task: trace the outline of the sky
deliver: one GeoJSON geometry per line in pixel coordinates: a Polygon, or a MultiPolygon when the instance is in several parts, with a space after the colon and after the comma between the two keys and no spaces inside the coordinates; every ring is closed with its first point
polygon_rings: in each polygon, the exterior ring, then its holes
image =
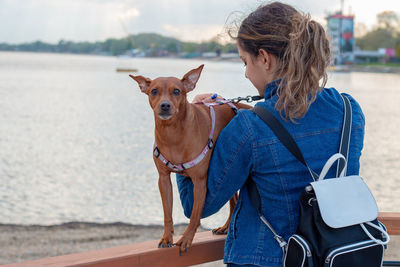
{"type": "MultiPolygon", "coordinates": [[[[223,34],[226,22],[249,13],[257,7],[268,1],[252,0],[0,0],[0,43],[4,42],[14,44],[39,40],[51,43],[56,43],[61,39],[73,41],[103,41],[109,38],[120,38],[130,34],[135,34],[145,32],[153,32],[187,41],[201,41],[208,40],[219,34],[223,34]]],[[[400,0],[381,0],[377,1],[359,0],[344,0],[344,12],[355,14],[355,23],[364,23],[369,30],[376,22],[376,14],[386,10],[392,10],[400,15],[400,0]]],[[[324,23],[325,14],[339,10],[341,5],[340,0],[282,0],[282,2],[292,5],[299,10],[310,14],[314,20],[324,23]]]]}

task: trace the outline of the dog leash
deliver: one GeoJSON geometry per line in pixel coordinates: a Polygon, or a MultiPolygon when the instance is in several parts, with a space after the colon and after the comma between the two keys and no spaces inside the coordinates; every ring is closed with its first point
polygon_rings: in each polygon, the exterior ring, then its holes
{"type": "Polygon", "coordinates": [[[238,97],[230,99],[228,99],[229,102],[234,103],[239,103],[240,101],[244,101],[244,100],[248,103],[250,103],[254,101],[257,101],[262,99],[264,98],[258,95],[256,96],[249,96],[251,95],[244,97],[238,97]]]}

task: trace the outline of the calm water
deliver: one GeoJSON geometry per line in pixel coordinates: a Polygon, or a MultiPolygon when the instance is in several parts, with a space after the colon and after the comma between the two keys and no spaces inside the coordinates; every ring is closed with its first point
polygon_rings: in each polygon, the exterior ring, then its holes
{"type": "MultiPolygon", "coordinates": [[[[0,223],[33,224],[47,225],[71,221],[112,222],[120,221],[135,224],[163,224],[163,215],[157,182],[158,177],[152,159],[153,129],[153,117],[146,97],[126,73],[115,73],[115,68],[122,65],[139,69],[139,74],[153,78],[159,76],[182,76],[191,69],[205,63],[205,67],[197,87],[190,97],[197,93],[217,92],[226,97],[243,96],[257,93],[244,77],[244,69],[242,63],[208,62],[193,60],[163,59],[135,59],[129,61],[108,57],[0,52],[0,223]]],[[[400,175],[400,134],[400,74],[331,73],[329,85],[352,94],[362,106],[366,117],[366,134],[361,166],[361,172],[374,194],[382,211],[400,211],[400,175]]],[[[187,222],[180,206],[174,180],[174,223],[187,222]]],[[[226,206],[220,213],[202,221],[205,226],[212,227],[223,223],[227,215],[226,206]]]]}

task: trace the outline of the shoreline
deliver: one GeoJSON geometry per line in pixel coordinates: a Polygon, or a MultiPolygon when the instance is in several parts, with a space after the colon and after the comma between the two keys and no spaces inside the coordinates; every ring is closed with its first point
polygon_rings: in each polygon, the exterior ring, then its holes
{"type": "MultiPolygon", "coordinates": [[[[4,223],[0,223],[0,228],[6,227],[15,228],[20,228],[39,229],[44,228],[55,229],[59,228],[61,229],[66,228],[74,229],[84,227],[101,227],[105,228],[110,227],[136,227],[149,228],[153,228],[164,227],[160,224],[148,224],[150,225],[142,224],[133,224],[121,222],[115,222],[107,223],[83,221],[71,221],[63,223],[55,224],[48,224],[50,225],[45,224],[41,225],[42,224],[24,224],[4,223]]],[[[185,223],[181,223],[178,224],[173,225],[179,227],[189,225],[185,223]]]]}
{"type": "Polygon", "coordinates": [[[340,72],[347,73],[354,72],[375,73],[383,73],[400,74],[400,64],[399,67],[398,67],[379,65],[375,65],[377,66],[371,65],[339,65],[335,66],[329,66],[328,71],[340,73],[340,72]]]}
{"type": "MultiPolygon", "coordinates": [[[[338,65],[328,66],[328,72],[341,73],[361,72],[368,73],[381,73],[400,74],[400,66],[383,65],[360,65],[355,64],[351,65],[338,65]]],[[[222,56],[218,57],[192,57],[166,56],[156,57],[152,56],[144,57],[132,57],[128,56],[124,59],[164,59],[195,60],[200,60],[216,62],[226,62],[241,63],[239,56],[235,57],[230,56],[226,57],[222,56]]],[[[0,50],[0,53],[22,53],[43,54],[66,55],[78,56],[109,57],[119,58],[119,56],[100,54],[73,53],[64,53],[50,52],[22,51],[12,51],[0,50]]]]}

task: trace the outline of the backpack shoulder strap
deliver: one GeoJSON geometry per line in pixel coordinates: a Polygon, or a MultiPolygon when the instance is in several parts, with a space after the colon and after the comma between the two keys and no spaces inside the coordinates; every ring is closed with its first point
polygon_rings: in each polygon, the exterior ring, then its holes
{"type": "MultiPolygon", "coordinates": [[[[348,156],[349,152],[350,139],[351,135],[352,119],[352,110],[350,101],[348,97],[342,93],[341,95],[344,105],[343,125],[342,128],[339,152],[341,154],[345,157],[347,161],[349,160],[348,156]]],[[[339,160],[337,167],[336,176],[337,177],[339,177],[339,175],[343,169],[346,165],[344,160],[339,160]]],[[[345,169],[344,175],[346,176],[346,171],[345,169]]]]}

